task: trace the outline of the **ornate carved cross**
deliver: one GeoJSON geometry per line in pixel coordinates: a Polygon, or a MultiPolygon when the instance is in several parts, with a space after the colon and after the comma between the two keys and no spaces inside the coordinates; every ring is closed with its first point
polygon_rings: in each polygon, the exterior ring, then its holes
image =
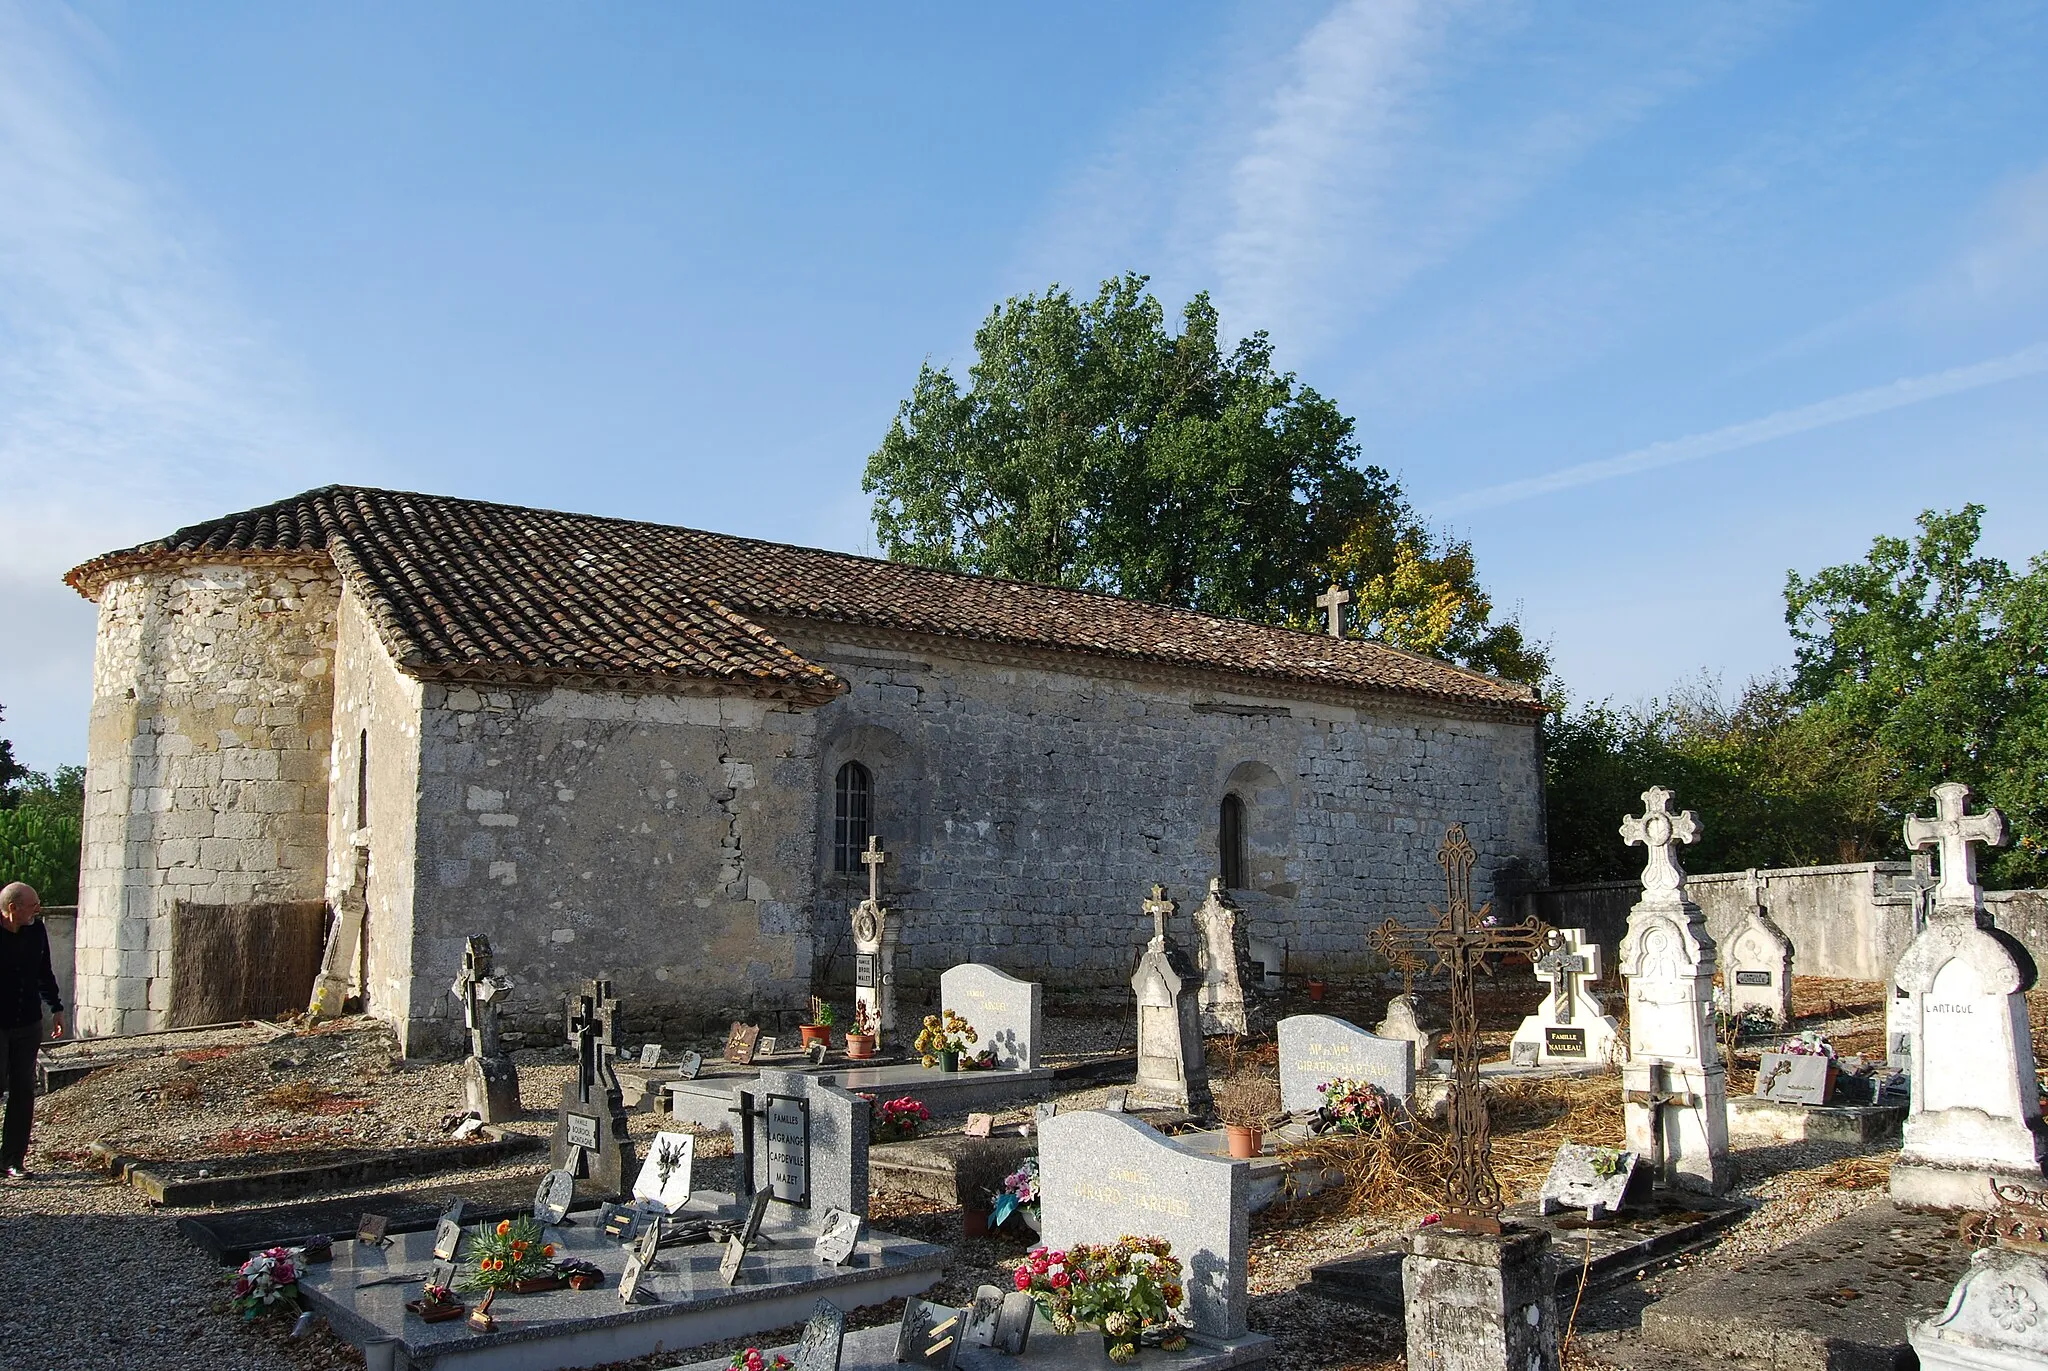
{"type": "Polygon", "coordinates": [[[1977,881],[1975,844],[2002,845],[2006,839],[2005,817],[1995,808],[1988,808],[1976,815],[1967,814],[1969,787],[1959,782],[1945,782],[1932,788],[1938,814],[1932,820],[1909,815],[1904,824],[1904,838],[1909,849],[1939,848],[1940,881],[1935,894],[1936,907],[1958,905],[1974,910],[1981,905],[1981,892],[1977,881]]]}
{"type": "Polygon", "coordinates": [[[1912,871],[1908,876],[1891,876],[1886,893],[1905,896],[1912,901],[1912,927],[1916,936],[1926,925],[1931,894],[1939,886],[1939,880],[1933,875],[1931,855],[1925,852],[1914,852],[1911,857],[1912,871]]]}
{"type": "Polygon", "coordinates": [[[1352,598],[1349,592],[1342,589],[1339,585],[1332,583],[1326,592],[1315,600],[1315,604],[1326,611],[1328,635],[1334,638],[1343,638],[1342,608],[1352,598]]]}
{"type": "Polygon", "coordinates": [[[1674,815],[1667,809],[1674,792],[1655,785],[1641,796],[1646,809],[1643,816],[1625,816],[1619,831],[1626,844],[1646,846],[1648,859],[1642,877],[1645,900],[1666,903],[1682,902],[1685,874],[1677,858],[1676,844],[1696,843],[1704,833],[1697,816],[1689,810],[1674,815]]]}
{"type": "Polygon", "coordinates": [[[1163,946],[1166,936],[1167,919],[1177,912],[1177,903],[1167,897],[1166,887],[1156,882],[1151,889],[1150,895],[1143,905],[1143,911],[1153,919],[1155,927],[1153,942],[1163,946]]]}
{"type": "Polygon", "coordinates": [[[1594,973],[1593,961],[1576,946],[1576,940],[1566,930],[1552,929],[1546,940],[1544,954],[1534,962],[1534,969],[1552,982],[1555,1021],[1560,1024],[1572,1023],[1576,997],[1577,977],[1594,973]]]}
{"type": "Polygon", "coordinates": [[[1446,909],[1430,909],[1439,919],[1433,928],[1404,928],[1390,920],[1378,932],[1382,948],[1427,948],[1436,954],[1438,968],[1448,973],[1452,994],[1453,1079],[1448,1108],[1454,1154],[1443,1224],[1461,1231],[1499,1234],[1503,1200],[1490,1157],[1490,1119],[1479,1079],[1479,1056],[1474,971],[1492,974],[1491,957],[1514,952],[1533,959],[1552,930],[1534,917],[1521,924],[1501,925],[1492,917],[1490,902],[1476,910],[1470,905],[1470,875],[1477,856],[1461,824],[1452,824],[1435,856],[1447,882],[1446,909]]]}
{"type": "Polygon", "coordinates": [[[880,836],[870,835],[866,850],[860,854],[860,860],[867,868],[869,880],[869,902],[879,906],[881,868],[889,856],[882,850],[880,836]]]}

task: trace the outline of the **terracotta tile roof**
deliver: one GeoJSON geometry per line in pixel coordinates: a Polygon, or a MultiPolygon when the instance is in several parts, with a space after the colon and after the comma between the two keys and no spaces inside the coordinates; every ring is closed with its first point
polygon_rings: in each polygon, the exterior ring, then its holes
{"type": "Polygon", "coordinates": [[[1531,689],[1368,641],[1343,640],[1099,594],[961,574],[685,528],[370,488],[328,487],[182,529],[166,538],[97,558],[69,572],[66,582],[90,597],[110,578],[141,567],[214,556],[257,558],[329,556],[363,597],[396,661],[417,676],[539,682],[572,678],[647,690],[668,682],[718,682],[795,698],[823,699],[846,688],[834,675],[778,642],[757,620],[814,620],[1250,675],[1270,682],[1405,695],[1533,718],[1543,710],[1531,689]]]}

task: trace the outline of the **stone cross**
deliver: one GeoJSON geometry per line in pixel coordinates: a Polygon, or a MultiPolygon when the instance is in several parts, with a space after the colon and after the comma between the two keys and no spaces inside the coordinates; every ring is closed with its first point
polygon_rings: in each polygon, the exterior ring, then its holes
{"type": "Polygon", "coordinates": [[[1962,906],[1974,910],[1982,905],[1981,890],[1977,881],[1975,844],[2000,845],[2006,840],[2005,817],[1994,807],[1975,815],[1966,814],[1970,789],[1960,782],[1945,782],[1932,789],[1938,814],[1932,820],[1909,815],[1904,822],[1904,837],[1909,850],[1938,847],[1940,858],[1940,882],[1935,895],[1936,906],[1962,906]]]}
{"type": "Polygon", "coordinates": [[[869,882],[868,900],[879,907],[881,869],[888,859],[888,855],[882,850],[880,836],[870,835],[867,848],[860,856],[861,862],[867,867],[869,882]]]}
{"type": "Polygon", "coordinates": [[[1352,598],[1349,593],[1333,582],[1325,593],[1316,599],[1315,604],[1327,612],[1327,634],[1334,638],[1343,638],[1342,615],[1343,606],[1352,598]]]}
{"type": "Polygon", "coordinates": [[[1619,831],[1626,844],[1646,846],[1648,859],[1641,879],[1646,903],[1683,903],[1685,874],[1677,859],[1676,844],[1697,842],[1704,832],[1695,813],[1689,810],[1674,815],[1667,809],[1674,792],[1656,785],[1641,795],[1646,809],[1642,816],[1625,816],[1619,831]]]}
{"type": "Polygon", "coordinates": [[[1573,1018],[1573,1008],[1577,995],[1576,977],[1592,972],[1592,962],[1578,947],[1571,933],[1565,930],[1552,930],[1549,939],[1548,950],[1534,962],[1535,969],[1553,983],[1554,1020],[1560,1024],[1570,1024],[1573,1018]]]}
{"type": "Polygon", "coordinates": [[[1166,939],[1166,925],[1168,918],[1177,912],[1177,903],[1168,898],[1164,884],[1155,883],[1151,889],[1150,896],[1143,904],[1143,911],[1153,919],[1155,927],[1152,943],[1156,946],[1163,946],[1166,939]]]}
{"type": "Polygon", "coordinates": [[[1753,909],[1760,909],[1764,907],[1764,896],[1768,883],[1768,876],[1761,876],[1757,868],[1747,868],[1745,875],[1745,889],[1749,906],[1753,909]]]}
{"type": "Polygon", "coordinates": [[[1888,893],[1897,896],[1905,896],[1912,901],[1913,931],[1917,934],[1926,924],[1931,895],[1940,883],[1933,874],[1931,856],[1923,851],[1912,854],[1912,873],[1907,876],[1895,876],[1890,879],[1888,893]]]}
{"type": "Polygon", "coordinates": [[[567,1030],[570,1041],[578,1049],[579,1069],[577,1085],[579,1101],[587,1106],[598,1088],[615,1088],[616,1081],[611,1072],[610,1055],[617,1041],[619,1007],[609,980],[592,980],[570,1009],[567,1030]]]}
{"type": "Polygon", "coordinates": [[[487,936],[471,936],[466,942],[462,971],[451,987],[451,993],[463,1002],[465,1025],[470,1035],[470,1052],[477,1057],[495,1057],[501,1054],[499,1015],[495,999],[512,988],[511,979],[493,975],[493,957],[487,936]]]}

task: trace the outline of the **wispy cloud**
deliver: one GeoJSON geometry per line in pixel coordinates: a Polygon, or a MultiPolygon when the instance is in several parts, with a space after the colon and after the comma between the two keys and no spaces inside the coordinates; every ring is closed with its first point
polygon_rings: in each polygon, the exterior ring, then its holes
{"type": "Polygon", "coordinates": [[[2048,371],[2048,341],[1994,359],[1864,389],[1704,433],[1656,443],[1610,458],[1579,464],[1534,477],[1498,484],[1451,497],[1425,512],[1437,517],[1502,505],[1755,446],[1782,438],[2048,371]]]}
{"type": "Polygon", "coordinates": [[[283,350],[237,301],[230,277],[213,262],[203,221],[183,208],[154,164],[147,140],[115,115],[97,73],[113,60],[96,31],[65,6],[33,7],[0,0],[0,490],[0,632],[9,640],[0,682],[12,735],[27,742],[84,718],[85,701],[37,697],[54,671],[75,692],[91,660],[90,621],[60,612],[58,578],[66,567],[91,554],[173,528],[196,511],[216,512],[258,492],[265,498],[316,483],[343,468],[345,450],[313,412],[283,350]],[[40,675],[26,682],[24,661],[35,661],[40,675]]]}

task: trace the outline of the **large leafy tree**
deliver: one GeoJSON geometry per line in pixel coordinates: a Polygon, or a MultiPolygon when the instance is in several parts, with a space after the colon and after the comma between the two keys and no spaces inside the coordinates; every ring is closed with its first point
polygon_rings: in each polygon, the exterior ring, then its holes
{"type": "Polygon", "coordinates": [[[1399,644],[1488,667],[1528,660],[1479,654],[1491,608],[1473,579],[1468,547],[1436,541],[1418,524],[1389,473],[1360,459],[1352,422],[1327,398],[1275,368],[1270,340],[1258,332],[1224,350],[1217,312],[1205,293],[1187,303],[1174,333],[1143,275],[1128,274],[1103,283],[1093,300],[1078,300],[1061,288],[1008,300],[991,311],[975,336],[976,357],[964,385],[946,369],[925,365],[864,473],[880,543],[890,558],[930,566],[1089,589],[1278,624],[1312,622],[1314,598],[1333,577],[1360,595],[1359,626],[1399,644]]]}

